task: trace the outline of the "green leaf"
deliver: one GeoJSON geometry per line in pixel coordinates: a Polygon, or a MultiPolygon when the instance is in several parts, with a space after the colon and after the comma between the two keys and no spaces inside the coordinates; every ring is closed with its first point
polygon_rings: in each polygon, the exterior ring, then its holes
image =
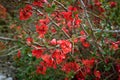
{"type": "Polygon", "coordinates": [[[51,13],[55,10],[56,6],[57,5],[53,5],[50,7],[46,7],[45,10],[46,12],[51,13]]]}

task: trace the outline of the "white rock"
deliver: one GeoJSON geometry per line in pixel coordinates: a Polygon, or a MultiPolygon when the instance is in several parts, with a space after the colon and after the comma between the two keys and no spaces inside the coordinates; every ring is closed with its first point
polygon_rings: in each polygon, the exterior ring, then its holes
{"type": "Polygon", "coordinates": [[[11,77],[7,77],[1,73],[0,74],[0,80],[13,80],[13,78],[11,77]]]}
{"type": "Polygon", "coordinates": [[[0,75],[0,80],[5,80],[6,78],[6,76],[1,74],[0,75]]]}
{"type": "Polygon", "coordinates": [[[4,80],[13,80],[12,77],[9,77],[4,80]]]}

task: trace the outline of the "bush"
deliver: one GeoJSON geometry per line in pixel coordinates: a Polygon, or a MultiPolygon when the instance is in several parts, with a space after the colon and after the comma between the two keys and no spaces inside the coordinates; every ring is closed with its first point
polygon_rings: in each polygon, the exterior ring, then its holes
{"type": "Polygon", "coordinates": [[[17,44],[20,48],[21,47],[17,54],[14,58],[16,63],[16,67],[18,67],[18,73],[16,76],[18,80],[74,80],[109,80],[107,79],[114,80],[120,80],[120,47],[119,49],[120,44],[119,33],[120,35],[119,26],[119,19],[120,17],[116,17],[119,15],[119,2],[102,0],[67,0],[69,1],[61,0],[33,0],[35,1],[28,2],[24,2],[24,4],[20,4],[23,6],[19,10],[19,19],[21,20],[17,20],[17,24],[15,28],[17,32],[15,36],[18,41],[17,44]]]}

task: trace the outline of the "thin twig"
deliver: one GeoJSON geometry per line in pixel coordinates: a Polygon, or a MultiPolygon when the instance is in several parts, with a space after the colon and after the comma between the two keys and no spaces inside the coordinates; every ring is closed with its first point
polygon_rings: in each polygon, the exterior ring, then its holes
{"type": "Polygon", "coordinates": [[[60,6],[64,8],[64,10],[68,11],[66,7],[61,3],[55,0],[53,1],[55,2],[60,5],[60,6]]]}
{"type": "Polygon", "coordinates": [[[0,36],[0,40],[4,40],[11,41],[18,41],[15,39],[9,38],[0,36]]]}
{"type": "Polygon", "coordinates": [[[23,44],[26,44],[24,43],[26,42],[22,41],[19,40],[6,37],[0,36],[0,40],[8,41],[19,42],[23,44]]]}
{"type": "Polygon", "coordinates": [[[3,55],[0,56],[1,57],[3,57],[11,55],[19,50],[23,49],[25,46],[14,50],[7,54],[3,55]]]}
{"type": "Polygon", "coordinates": [[[106,80],[110,79],[114,74],[115,76],[115,73],[113,73],[111,74],[104,79],[106,80]]]}
{"type": "MultiPolygon", "coordinates": [[[[113,33],[119,33],[120,31],[120,30],[102,30],[104,31],[102,32],[113,33]]],[[[98,32],[101,31],[99,32],[103,31],[100,29],[94,29],[92,30],[98,32]]]]}
{"type": "Polygon", "coordinates": [[[81,24],[81,27],[83,31],[84,31],[87,36],[89,35],[86,30],[85,31],[84,25],[81,24]]]}

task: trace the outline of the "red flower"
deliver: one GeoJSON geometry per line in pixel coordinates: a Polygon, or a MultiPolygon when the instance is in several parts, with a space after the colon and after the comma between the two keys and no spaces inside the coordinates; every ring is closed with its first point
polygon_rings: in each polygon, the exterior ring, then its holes
{"type": "Polygon", "coordinates": [[[94,80],[99,80],[101,79],[96,77],[94,80]]]}
{"type": "Polygon", "coordinates": [[[70,6],[69,5],[68,10],[75,12],[77,11],[77,8],[72,6],[70,6]]]}
{"type": "Polygon", "coordinates": [[[21,51],[19,50],[17,54],[17,58],[20,58],[21,56],[21,51]]]}
{"type": "Polygon", "coordinates": [[[63,60],[67,57],[58,49],[56,49],[52,54],[52,56],[55,60],[57,64],[61,64],[59,63],[63,62],[63,60]]]}
{"type": "Polygon", "coordinates": [[[72,21],[68,21],[67,24],[67,25],[70,31],[72,28],[72,21]]]}
{"type": "Polygon", "coordinates": [[[78,42],[78,38],[76,38],[73,40],[75,44],[76,43],[78,42]]]}
{"type": "Polygon", "coordinates": [[[36,49],[32,50],[32,55],[36,57],[36,58],[40,58],[42,56],[43,52],[43,50],[41,49],[36,49]]]}
{"type": "Polygon", "coordinates": [[[86,75],[85,74],[83,71],[78,71],[76,75],[75,73],[74,80],[85,80],[86,75]]]}
{"type": "Polygon", "coordinates": [[[69,21],[73,20],[72,16],[72,12],[62,12],[62,14],[65,19],[69,21]]]}
{"type": "Polygon", "coordinates": [[[94,17],[93,22],[96,24],[100,24],[100,18],[96,17],[94,17]]]}
{"type": "Polygon", "coordinates": [[[91,69],[88,67],[85,68],[86,74],[90,74],[91,73],[91,69]]]}
{"type": "Polygon", "coordinates": [[[64,78],[64,80],[70,80],[68,78],[64,78]]]}
{"type": "Polygon", "coordinates": [[[82,43],[86,41],[86,37],[85,36],[81,36],[83,37],[80,37],[80,42],[82,43]]]}
{"type": "Polygon", "coordinates": [[[93,10],[93,5],[90,5],[89,3],[88,8],[91,8],[89,9],[93,10]]]}
{"type": "Polygon", "coordinates": [[[114,43],[112,43],[111,48],[114,50],[118,50],[119,47],[118,44],[114,43]]]}
{"type": "Polygon", "coordinates": [[[96,6],[100,7],[102,5],[101,2],[100,3],[99,1],[95,3],[95,7],[96,6]]]}
{"type": "Polygon", "coordinates": [[[69,30],[67,29],[65,28],[67,27],[62,27],[62,30],[68,34],[69,34],[69,30]]]}
{"type": "Polygon", "coordinates": [[[120,40],[115,42],[116,44],[120,44],[120,40]]]}
{"type": "Polygon", "coordinates": [[[30,46],[33,41],[34,40],[30,37],[29,37],[27,38],[26,39],[26,43],[30,46]]]}
{"type": "Polygon", "coordinates": [[[39,74],[43,74],[44,75],[45,74],[47,69],[46,66],[37,66],[37,68],[36,73],[39,74]]]}
{"type": "Polygon", "coordinates": [[[119,72],[120,74],[120,64],[117,64],[116,67],[117,72],[119,72]]]}
{"type": "Polygon", "coordinates": [[[41,2],[45,3],[49,3],[48,2],[47,0],[41,0],[41,2]]]}
{"type": "Polygon", "coordinates": [[[80,67],[76,62],[68,62],[70,63],[66,63],[62,68],[62,70],[66,72],[66,73],[70,73],[68,72],[72,71],[76,72],[80,67]]]}
{"type": "Polygon", "coordinates": [[[117,3],[113,1],[112,1],[110,2],[109,3],[111,8],[118,6],[117,5],[117,3]]]}
{"type": "Polygon", "coordinates": [[[46,0],[36,0],[38,1],[34,1],[32,4],[35,6],[42,7],[43,5],[43,3],[47,3],[48,5],[48,1],[46,0]]]}
{"type": "Polygon", "coordinates": [[[105,13],[105,9],[101,7],[98,8],[99,12],[103,13],[104,11],[105,13]]]}
{"type": "Polygon", "coordinates": [[[25,8],[21,9],[20,8],[19,19],[22,20],[28,20],[32,15],[32,6],[30,5],[26,5],[25,8]]]}
{"type": "Polygon", "coordinates": [[[100,78],[101,76],[101,74],[99,70],[94,70],[94,73],[95,77],[100,78]]]}
{"type": "Polygon", "coordinates": [[[41,25],[47,25],[50,21],[47,16],[45,19],[40,19],[39,22],[41,25]]]}
{"type": "Polygon", "coordinates": [[[57,32],[55,28],[53,27],[52,26],[51,31],[53,34],[57,32]]]}
{"type": "Polygon", "coordinates": [[[50,55],[46,54],[44,56],[43,54],[41,58],[43,59],[43,61],[47,62],[50,57],[50,55]]]}
{"type": "Polygon", "coordinates": [[[50,42],[51,45],[56,45],[57,43],[56,39],[52,39],[50,42]]]}
{"type": "Polygon", "coordinates": [[[95,60],[93,59],[90,60],[86,59],[87,60],[82,60],[82,62],[85,66],[89,68],[93,67],[93,66],[95,62],[95,60]]]}
{"type": "Polygon", "coordinates": [[[90,45],[88,42],[82,42],[82,45],[87,48],[91,46],[90,45]]]}
{"type": "Polygon", "coordinates": [[[71,52],[72,46],[72,45],[69,41],[65,40],[60,40],[56,42],[59,44],[60,44],[60,46],[64,54],[66,54],[70,52],[71,52]]]}
{"type": "Polygon", "coordinates": [[[110,60],[107,58],[106,58],[104,62],[107,64],[108,64],[110,60]]]}
{"type": "Polygon", "coordinates": [[[94,4],[95,3],[99,2],[99,0],[94,0],[94,4]]]}
{"type": "Polygon", "coordinates": [[[46,34],[48,30],[48,26],[44,25],[38,26],[37,24],[36,27],[36,32],[38,32],[38,33],[41,38],[44,37],[45,33],[46,34]]]}
{"type": "Polygon", "coordinates": [[[56,62],[55,64],[54,60],[50,55],[46,54],[41,56],[43,57],[42,58],[45,63],[46,63],[47,67],[54,67],[52,68],[56,69],[56,62]]]}
{"type": "Polygon", "coordinates": [[[82,29],[80,32],[80,35],[85,35],[85,33],[82,29]]]}
{"type": "Polygon", "coordinates": [[[21,26],[17,26],[16,29],[19,30],[21,29],[21,26]]]}
{"type": "Polygon", "coordinates": [[[81,19],[76,19],[75,22],[76,25],[78,25],[82,22],[81,19]]]}
{"type": "Polygon", "coordinates": [[[43,5],[44,4],[40,1],[34,1],[32,4],[35,6],[42,7],[43,5]]]}

